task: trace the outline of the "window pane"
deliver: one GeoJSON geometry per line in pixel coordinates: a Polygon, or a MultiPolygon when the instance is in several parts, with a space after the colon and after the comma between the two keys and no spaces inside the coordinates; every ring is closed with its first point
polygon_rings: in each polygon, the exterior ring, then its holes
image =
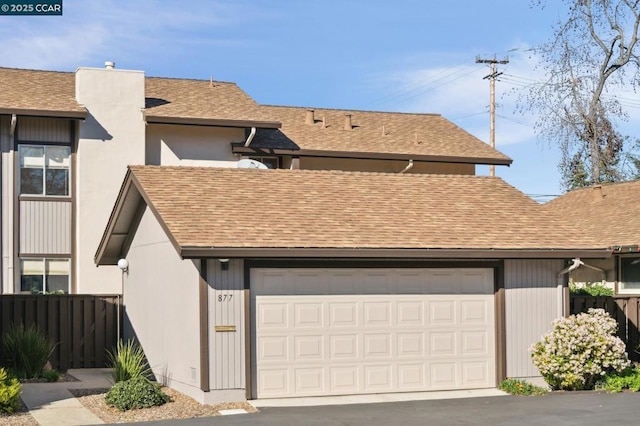
{"type": "Polygon", "coordinates": [[[21,168],[20,173],[20,193],[30,195],[43,195],[43,169],[29,168],[21,168]]]}
{"type": "Polygon", "coordinates": [[[70,165],[70,148],[62,146],[47,146],[45,153],[45,164],[47,168],[64,168],[68,169],[70,165]]]}
{"type": "Polygon", "coordinates": [[[46,174],[46,195],[63,196],[69,196],[69,170],[65,169],[47,169],[46,174]]]}
{"type": "Polygon", "coordinates": [[[621,257],[621,284],[623,289],[628,290],[640,290],[640,257],[621,257]]]}
{"type": "Polygon", "coordinates": [[[46,292],[50,293],[62,291],[63,293],[68,294],[69,284],[69,279],[68,275],[55,275],[53,276],[47,276],[47,285],[46,292]]]}
{"type": "Polygon", "coordinates": [[[23,292],[43,292],[43,268],[44,264],[42,259],[33,259],[25,260],[21,259],[21,279],[20,290],[23,292]]]}
{"type": "Polygon", "coordinates": [[[46,275],[69,275],[69,260],[65,259],[47,259],[46,262],[46,275]]]}
{"type": "Polygon", "coordinates": [[[44,164],[44,147],[40,146],[28,146],[22,145],[19,147],[20,157],[20,167],[37,168],[43,168],[44,164]]]}
{"type": "Polygon", "coordinates": [[[21,291],[23,292],[38,293],[43,291],[43,275],[21,275],[21,291]]]}

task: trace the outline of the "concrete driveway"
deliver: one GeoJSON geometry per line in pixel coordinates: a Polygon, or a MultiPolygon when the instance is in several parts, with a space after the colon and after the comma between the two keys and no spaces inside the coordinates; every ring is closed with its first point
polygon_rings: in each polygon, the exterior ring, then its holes
{"type": "Polygon", "coordinates": [[[640,393],[609,394],[596,392],[576,392],[574,393],[559,393],[538,397],[517,397],[509,396],[478,398],[348,405],[283,408],[261,408],[259,413],[163,422],[136,423],[136,425],[279,425],[364,425],[369,426],[430,425],[481,425],[485,426],[500,425],[551,425],[555,426],[570,425],[590,426],[638,424],[640,417],[640,393]]]}

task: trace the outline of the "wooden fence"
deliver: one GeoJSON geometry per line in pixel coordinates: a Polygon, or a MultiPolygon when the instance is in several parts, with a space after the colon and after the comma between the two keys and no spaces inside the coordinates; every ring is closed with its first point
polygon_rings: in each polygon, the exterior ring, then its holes
{"type": "MultiPolygon", "coordinates": [[[[0,333],[4,334],[12,325],[22,323],[26,325],[34,324],[51,338],[57,345],[50,360],[53,368],[64,371],[70,368],[91,368],[104,367],[106,363],[106,350],[110,351],[116,346],[118,335],[117,327],[122,323],[118,317],[123,312],[120,308],[121,296],[115,295],[0,295],[0,333]]],[[[0,351],[0,358],[5,356],[0,351]]]]}
{"type": "Polygon", "coordinates": [[[640,361],[640,354],[639,350],[640,342],[639,322],[640,316],[640,297],[632,297],[620,296],[608,297],[600,296],[596,297],[592,296],[571,296],[570,301],[570,313],[574,314],[582,312],[586,312],[589,308],[602,308],[612,316],[618,323],[618,335],[626,344],[629,357],[632,361],[640,361]]]}

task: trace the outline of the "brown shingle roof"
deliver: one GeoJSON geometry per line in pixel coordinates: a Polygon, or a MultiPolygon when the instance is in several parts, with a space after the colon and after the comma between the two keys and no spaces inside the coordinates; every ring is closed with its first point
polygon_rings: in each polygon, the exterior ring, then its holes
{"type": "Polygon", "coordinates": [[[77,103],[75,97],[75,78],[74,73],[30,70],[7,68],[0,68],[0,113],[15,113],[29,115],[29,113],[48,113],[54,116],[64,116],[81,117],[86,114],[86,109],[77,103]]]}
{"type": "Polygon", "coordinates": [[[269,106],[263,106],[265,110],[282,122],[282,130],[269,130],[259,131],[251,147],[271,147],[291,150],[296,144],[299,149],[327,151],[396,154],[422,156],[458,157],[462,159],[482,159],[472,162],[494,164],[508,164],[512,162],[509,157],[501,153],[438,114],[422,114],[340,110],[332,109],[314,109],[315,124],[306,124],[305,119],[308,108],[269,106]],[[345,114],[350,114],[353,127],[349,130],[345,130],[345,114]]]}
{"type": "Polygon", "coordinates": [[[387,248],[410,249],[493,249],[518,250],[594,248],[593,241],[584,234],[577,233],[571,225],[558,220],[543,207],[497,177],[449,175],[412,175],[329,171],[232,169],[144,166],[132,166],[131,177],[180,247],[293,248],[341,248],[346,249],[387,248]]]}
{"type": "Polygon", "coordinates": [[[199,80],[147,77],[145,81],[146,105],[146,116],[149,121],[153,118],[212,119],[234,121],[262,121],[265,126],[272,127],[279,126],[278,120],[273,119],[269,112],[259,107],[257,103],[235,84],[223,82],[199,80]]]}
{"type": "Polygon", "coordinates": [[[640,180],[629,182],[599,185],[572,191],[545,204],[546,209],[577,225],[581,233],[592,235],[602,246],[631,245],[640,244],[640,180]]]}

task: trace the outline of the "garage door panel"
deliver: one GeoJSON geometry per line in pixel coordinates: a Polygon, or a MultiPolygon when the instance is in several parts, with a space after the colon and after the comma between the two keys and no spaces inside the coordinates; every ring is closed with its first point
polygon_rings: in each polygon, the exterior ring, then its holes
{"type": "Polygon", "coordinates": [[[461,301],[461,323],[464,325],[486,325],[488,322],[488,301],[484,300],[469,300],[465,301],[461,301]]]}
{"type": "Polygon", "coordinates": [[[296,368],[294,372],[295,376],[295,389],[297,394],[319,394],[325,392],[324,377],[324,373],[325,369],[321,367],[317,367],[313,368],[296,368]]]}
{"type": "Polygon", "coordinates": [[[324,358],[324,339],[322,335],[302,335],[302,336],[293,336],[294,344],[294,354],[293,361],[322,361],[324,358]]]}
{"type": "Polygon", "coordinates": [[[260,356],[259,362],[285,362],[289,361],[288,352],[288,338],[285,336],[273,336],[269,337],[260,337],[257,342],[260,356]]]}
{"type": "Polygon", "coordinates": [[[357,335],[353,334],[343,334],[339,335],[329,335],[330,345],[329,361],[337,360],[353,360],[359,358],[359,340],[357,335]]]}
{"type": "Polygon", "coordinates": [[[350,328],[359,326],[359,313],[358,304],[354,302],[329,302],[329,311],[330,317],[329,324],[329,328],[340,327],[350,328]]]}
{"type": "Polygon", "coordinates": [[[425,375],[425,367],[424,363],[415,363],[411,364],[398,364],[398,388],[403,391],[419,390],[423,390],[427,388],[427,385],[425,375]]]}
{"type": "Polygon", "coordinates": [[[462,363],[462,384],[470,386],[481,385],[487,381],[489,372],[489,364],[485,361],[470,361],[462,363]]]}
{"type": "Polygon", "coordinates": [[[258,329],[281,329],[288,326],[288,304],[284,303],[263,303],[258,306],[258,313],[257,311],[258,321],[257,325],[258,329]]]}
{"type": "Polygon", "coordinates": [[[479,355],[489,355],[489,350],[488,343],[489,337],[487,331],[461,331],[461,355],[465,356],[470,355],[474,356],[479,355]]]}
{"type": "Polygon", "coordinates": [[[438,300],[430,301],[428,305],[429,313],[429,326],[451,326],[456,324],[456,302],[450,299],[448,300],[438,300]]]}
{"type": "Polygon", "coordinates": [[[369,366],[364,366],[364,388],[381,392],[390,391],[393,389],[391,365],[371,365],[369,366]]]}
{"type": "Polygon", "coordinates": [[[381,333],[377,334],[364,334],[364,346],[363,361],[367,361],[372,359],[385,358],[390,358],[392,350],[391,341],[391,335],[386,333],[381,333]]]}
{"type": "Polygon", "coordinates": [[[455,332],[429,332],[429,348],[428,353],[431,358],[445,357],[446,358],[457,355],[456,334],[455,332]]]}
{"type": "Polygon", "coordinates": [[[414,333],[397,333],[397,354],[398,358],[415,358],[419,357],[421,358],[425,356],[424,349],[424,333],[420,332],[414,333]]]}
{"type": "Polygon", "coordinates": [[[320,328],[324,327],[324,317],[323,313],[324,309],[323,303],[320,302],[316,303],[294,303],[294,327],[299,328],[320,328]]]}
{"type": "Polygon", "coordinates": [[[330,377],[330,384],[329,391],[336,394],[345,393],[357,393],[359,390],[358,384],[359,380],[358,367],[357,365],[346,365],[338,367],[329,367],[330,377]]]}
{"type": "Polygon", "coordinates": [[[391,326],[391,302],[374,302],[366,301],[363,302],[364,322],[364,326],[376,328],[381,327],[387,327],[391,326]]]}
{"type": "Polygon", "coordinates": [[[424,319],[425,302],[421,301],[396,301],[397,317],[397,326],[423,326],[425,322],[424,319]]]}
{"type": "Polygon", "coordinates": [[[252,359],[255,381],[255,396],[259,398],[297,396],[314,396],[388,392],[478,388],[495,386],[495,338],[493,304],[493,276],[491,270],[420,269],[412,270],[386,269],[367,270],[359,269],[284,269],[272,274],[265,274],[268,269],[252,270],[251,290],[253,319],[252,338],[256,343],[252,359]],[[286,283],[281,285],[273,281],[278,277],[286,283]]]}
{"type": "Polygon", "coordinates": [[[435,362],[430,364],[430,387],[434,389],[456,389],[458,384],[456,378],[456,370],[458,366],[455,362],[435,362]]]}

